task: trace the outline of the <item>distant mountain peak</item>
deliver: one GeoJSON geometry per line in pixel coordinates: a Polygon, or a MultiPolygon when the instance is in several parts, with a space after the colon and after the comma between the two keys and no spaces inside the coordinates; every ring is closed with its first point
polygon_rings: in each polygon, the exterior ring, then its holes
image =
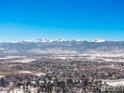
{"type": "Polygon", "coordinates": [[[105,40],[103,39],[97,39],[93,40],[88,40],[88,42],[94,42],[98,43],[105,42],[105,40]]]}
{"type": "Polygon", "coordinates": [[[48,39],[30,39],[32,40],[28,40],[16,41],[0,41],[0,43],[36,43],[41,42],[45,43],[50,42],[66,42],[67,41],[72,42],[70,41],[81,42],[81,41],[84,42],[82,41],[92,42],[96,42],[100,43],[101,42],[105,42],[105,40],[104,39],[100,39],[90,40],[84,40],[76,39],[78,40],[74,39],[76,40],[63,39],[58,39],[54,40],[48,39]]]}

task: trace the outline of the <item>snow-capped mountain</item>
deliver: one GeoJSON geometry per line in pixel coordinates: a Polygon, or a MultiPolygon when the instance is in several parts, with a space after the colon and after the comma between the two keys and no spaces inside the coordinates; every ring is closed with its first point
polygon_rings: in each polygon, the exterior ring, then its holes
{"type": "Polygon", "coordinates": [[[52,54],[57,53],[61,54],[76,53],[80,54],[87,53],[107,53],[105,52],[110,53],[123,53],[124,51],[124,41],[113,41],[97,40],[87,40],[89,41],[83,40],[65,40],[61,39],[57,40],[39,39],[35,40],[28,40],[22,41],[6,42],[0,42],[0,53],[3,54],[13,54],[11,53],[16,54],[44,54],[48,53],[52,54]]]}

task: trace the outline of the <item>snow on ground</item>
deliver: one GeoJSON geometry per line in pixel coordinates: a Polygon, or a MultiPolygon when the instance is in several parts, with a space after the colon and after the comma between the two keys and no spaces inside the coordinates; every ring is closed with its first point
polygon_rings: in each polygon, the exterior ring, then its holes
{"type": "Polygon", "coordinates": [[[12,61],[15,62],[25,63],[29,63],[36,60],[34,59],[29,58],[25,58],[23,59],[19,59],[12,61]]]}
{"type": "MultiPolygon", "coordinates": [[[[6,89],[0,88],[0,93],[29,93],[29,92],[25,92],[21,87],[21,89],[17,88],[8,92],[9,89],[6,89]]],[[[30,89],[29,87],[30,93],[37,93],[37,88],[34,88],[30,87],[30,89]]],[[[43,93],[44,93],[44,92],[43,91],[43,93]]],[[[45,93],[46,93],[46,92],[45,91],[45,93]]]]}
{"type": "Polygon", "coordinates": [[[39,72],[34,74],[37,76],[45,76],[47,74],[45,73],[41,73],[39,72]]]}
{"type": "Polygon", "coordinates": [[[19,71],[19,73],[24,74],[32,74],[32,72],[30,71],[19,71]]]}
{"type": "Polygon", "coordinates": [[[118,54],[119,53],[115,54],[117,53],[114,54],[110,53],[91,53],[87,54],[80,54],[79,56],[85,57],[86,59],[91,60],[101,60],[111,62],[109,61],[114,62],[124,62],[124,53],[120,54],[122,53],[118,54]]]}
{"type": "Polygon", "coordinates": [[[108,85],[114,87],[120,86],[124,86],[124,79],[119,79],[117,80],[103,80],[103,82],[104,82],[108,85]]]}
{"type": "Polygon", "coordinates": [[[0,78],[3,78],[5,76],[1,75],[0,74],[0,78]]]}
{"type": "Polygon", "coordinates": [[[25,58],[27,56],[6,56],[4,57],[0,57],[0,59],[8,59],[21,58],[25,58]]]}

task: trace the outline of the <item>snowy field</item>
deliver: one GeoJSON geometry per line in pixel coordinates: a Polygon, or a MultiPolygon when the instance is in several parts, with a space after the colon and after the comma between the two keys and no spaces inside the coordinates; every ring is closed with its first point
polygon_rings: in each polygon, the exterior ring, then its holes
{"type": "Polygon", "coordinates": [[[116,87],[120,86],[124,86],[124,79],[119,79],[117,80],[103,80],[103,82],[107,84],[109,86],[116,87]]]}

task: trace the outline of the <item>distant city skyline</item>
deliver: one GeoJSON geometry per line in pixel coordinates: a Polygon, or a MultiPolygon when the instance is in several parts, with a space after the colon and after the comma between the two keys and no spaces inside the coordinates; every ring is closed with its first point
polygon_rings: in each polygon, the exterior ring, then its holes
{"type": "Polygon", "coordinates": [[[0,1],[0,41],[18,41],[34,39],[46,39],[44,38],[51,40],[63,39],[68,40],[94,40],[96,39],[112,41],[124,41],[124,5],[123,7],[124,1],[122,0],[4,0],[0,1]]]}

